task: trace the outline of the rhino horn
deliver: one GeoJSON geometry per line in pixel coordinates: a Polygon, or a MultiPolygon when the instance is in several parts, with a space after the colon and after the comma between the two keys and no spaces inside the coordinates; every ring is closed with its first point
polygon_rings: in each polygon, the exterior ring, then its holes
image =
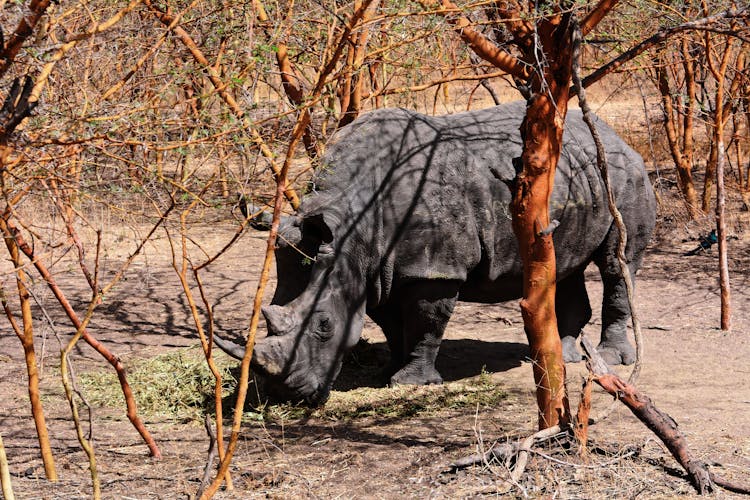
{"type": "Polygon", "coordinates": [[[253,353],[252,362],[253,369],[271,377],[280,377],[283,373],[291,355],[291,350],[283,338],[276,337],[267,337],[256,342],[253,353]]]}
{"type": "Polygon", "coordinates": [[[276,243],[278,247],[285,247],[289,246],[294,247],[298,246],[301,242],[302,236],[299,219],[296,217],[283,216],[281,220],[276,243]]]}
{"type": "Polygon", "coordinates": [[[292,331],[296,323],[294,315],[285,307],[277,305],[270,305],[262,308],[262,312],[266,320],[268,328],[269,335],[283,335],[292,331]]]}
{"type": "Polygon", "coordinates": [[[245,351],[245,347],[241,345],[223,338],[214,333],[213,338],[213,343],[217,346],[223,351],[227,354],[237,359],[242,360],[244,356],[245,351]]]}
{"type": "MultiPolygon", "coordinates": [[[[287,351],[278,338],[264,338],[257,341],[254,347],[251,362],[253,370],[258,371],[268,376],[277,377],[281,375],[288,359],[287,351]]],[[[243,359],[245,352],[245,346],[233,342],[214,334],[213,339],[214,344],[227,354],[239,360],[243,359]]]]}
{"type": "MultiPolygon", "coordinates": [[[[250,201],[249,197],[240,194],[238,200],[238,205],[243,216],[247,219],[250,226],[259,231],[268,231],[271,227],[273,220],[273,208],[269,211],[267,208],[256,205],[250,201]]],[[[290,219],[290,217],[282,216],[280,220],[282,225],[285,224],[285,220],[290,219]]]]}

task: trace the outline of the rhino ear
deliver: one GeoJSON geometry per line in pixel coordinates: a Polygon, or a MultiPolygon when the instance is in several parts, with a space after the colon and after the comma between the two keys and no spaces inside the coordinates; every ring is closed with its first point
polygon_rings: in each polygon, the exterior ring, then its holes
{"type": "Polygon", "coordinates": [[[319,237],[322,243],[331,243],[333,240],[333,232],[332,228],[335,227],[335,223],[331,220],[332,217],[323,213],[318,213],[305,217],[303,224],[303,230],[312,232],[319,237]]]}
{"type": "Polygon", "coordinates": [[[277,240],[276,247],[285,247],[289,246],[296,247],[300,245],[302,239],[302,235],[300,227],[300,222],[298,217],[287,217],[281,220],[277,240]]]}

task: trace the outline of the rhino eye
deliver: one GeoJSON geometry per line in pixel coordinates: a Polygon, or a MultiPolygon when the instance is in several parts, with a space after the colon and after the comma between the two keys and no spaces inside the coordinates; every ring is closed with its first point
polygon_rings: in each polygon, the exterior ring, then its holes
{"type": "Polygon", "coordinates": [[[330,339],[333,335],[333,325],[330,319],[327,315],[321,315],[315,318],[313,334],[320,339],[324,341],[330,339]]]}

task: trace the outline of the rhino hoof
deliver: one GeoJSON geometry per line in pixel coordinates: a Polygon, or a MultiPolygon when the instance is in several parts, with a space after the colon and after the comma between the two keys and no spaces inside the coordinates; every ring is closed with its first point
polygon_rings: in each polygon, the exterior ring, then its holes
{"type": "Polygon", "coordinates": [[[576,345],[576,337],[570,336],[566,336],[561,338],[562,344],[563,359],[565,363],[576,363],[582,361],[582,354],[578,349],[576,345]]]}
{"type": "Polygon", "coordinates": [[[623,343],[611,344],[604,342],[599,344],[597,350],[606,363],[611,366],[618,365],[630,365],[635,362],[636,354],[635,349],[628,343],[623,343]]]}
{"type": "Polygon", "coordinates": [[[439,385],[443,383],[443,379],[437,371],[436,369],[416,370],[405,367],[392,376],[390,380],[390,385],[393,387],[400,385],[439,385]]]}

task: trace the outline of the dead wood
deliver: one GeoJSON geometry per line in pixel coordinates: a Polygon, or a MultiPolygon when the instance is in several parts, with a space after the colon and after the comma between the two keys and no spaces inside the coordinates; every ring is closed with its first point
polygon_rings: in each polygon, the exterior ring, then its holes
{"type": "Polygon", "coordinates": [[[573,433],[579,445],[579,453],[583,455],[587,452],[588,433],[589,425],[589,418],[592,406],[591,403],[593,380],[590,374],[583,382],[578,408],[574,421],[573,433]]]}
{"type": "Polygon", "coordinates": [[[628,407],[634,415],[646,425],[666,446],[677,461],[687,472],[691,482],[700,494],[705,494],[714,491],[716,486],[720,486],[734,492],[750,494],[750,489],[731,483],[709,471],[706,464],[694,458],[689,451],[687,440],[672,417],[657,408],[649,398],[632,385],[623,380],[609,368],[589,340],[582,336],[581,344],[587,356],[587,365],[589,369],[595,376],[594,380],[605,390],[628,407]]]}
{"type": "Polygon", "coordinates": [[[516,443],[500,442],[495,443],[489,450],[459,459],[450,465],[450,473],[476,465],[484,465],[494,461],[504,464],[511,470],[511,480],[517,482],[525,470],[528,459],[528,455],[533,446],[568,434],[568,430],[557,425],[539,431],[516,443]]]}
{"type": "Polygon", "coordinates": [[[217,441],[217,434],[212,427],[210,415],[206,414],[204,420],[204,424],[209,440],[209,445],[208,454],[200,486],[196,494],[196,497],[200,497],[208,484],[210,484],[213,467],[214,462],[218,453],[217,441]]]}

